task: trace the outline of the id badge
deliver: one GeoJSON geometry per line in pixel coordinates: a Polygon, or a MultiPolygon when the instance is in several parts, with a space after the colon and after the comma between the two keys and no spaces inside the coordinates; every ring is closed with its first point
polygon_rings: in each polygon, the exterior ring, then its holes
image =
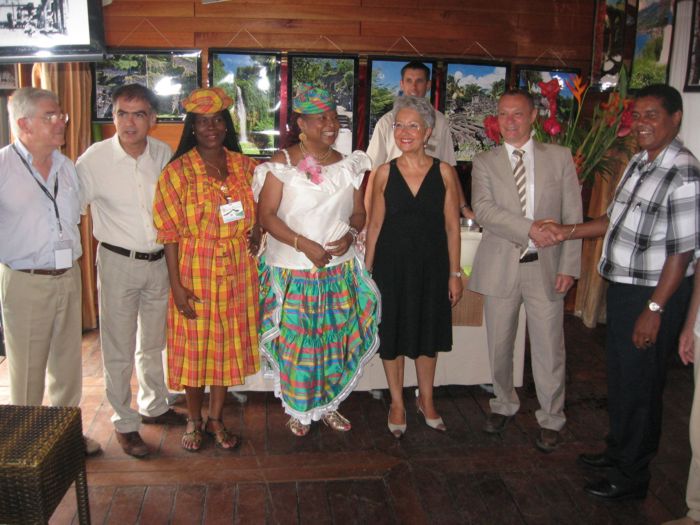
{"type": "Polygon", "coordinates": [[[54,243],[55,267],[56,270],[71,268],[73,264],[72,249],[72,244],[70,240],[62,240],[54,243]]]}
{"type": "Polygon", "coordinates": [[[241,201],[237,201],[233,202],[229,202],[220,206],[220,211],[222,219],[225,224],[243,219],[245,216],[242,203],[241,201]]]}

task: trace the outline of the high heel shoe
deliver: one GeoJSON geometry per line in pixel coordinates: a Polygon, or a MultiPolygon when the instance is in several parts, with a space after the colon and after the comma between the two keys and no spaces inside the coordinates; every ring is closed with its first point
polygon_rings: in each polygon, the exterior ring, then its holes
{"type": "MultiPolygon", "coordinates": [[[[391,423],[390,419],[390,415],[388,415],[387,422],[387,426],[391,434],[397,439],[401,439],[406,431],[407,425],[406,423],[401,424],[397,424],[391,423]]],[[[404,421],[406,418],[406,414],[404,409],[404,421]]]]}
{"type": "Polygon", "coordinates": [[[420,403],[420,399],[418,390],[416,390],[416,402],[417,412],[422,415],[425,421],[426,425],[435,430],[442,432],[446,432],[447,428],[442,418],[438,416],[437,418],[428,418],[423,411],[420,403]]]}

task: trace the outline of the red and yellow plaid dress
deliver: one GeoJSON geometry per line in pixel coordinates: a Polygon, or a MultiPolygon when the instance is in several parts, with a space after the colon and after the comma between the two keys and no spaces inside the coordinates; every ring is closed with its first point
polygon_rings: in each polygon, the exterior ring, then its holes
{"type": "Polygon", "coordinates": [[[209,385],[226,386],[242,384],[247,376],[259,370],[258,343],[258,281],[256,260],[247,253],[247,233],[255,222],[255,208],[251,186],[255,161],[243,155],[227,151],[228,179],[223,182],[207,176],[205,165],[195,148],[166,166],[158,182],[154,203],[154,218],[158,242],[165,244],[178,242],[179,248],[179,269],[182,286],[192,290],[201,301],[193,305],[198,318],[191,321],[180,314],[174,304],[171,293],[167,321],[168,371],[170,389],[181,390],[183,386],[198,387],[209,385]],[[219,208],[228,198],[242,203],[246,218],[223,224],[219,208]]]}

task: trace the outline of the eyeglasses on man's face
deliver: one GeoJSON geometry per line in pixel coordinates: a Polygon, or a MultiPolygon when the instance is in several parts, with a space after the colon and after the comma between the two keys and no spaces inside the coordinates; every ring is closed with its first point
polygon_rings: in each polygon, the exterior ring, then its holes
{"type": "Polygon", "coordinates": [[[44,115],[32,117],[33,118],[40,119],[49,124],[54,125],[60,122],[67,124],[69,120],[69,115],[65,113],[49,113],[44,115]]]}

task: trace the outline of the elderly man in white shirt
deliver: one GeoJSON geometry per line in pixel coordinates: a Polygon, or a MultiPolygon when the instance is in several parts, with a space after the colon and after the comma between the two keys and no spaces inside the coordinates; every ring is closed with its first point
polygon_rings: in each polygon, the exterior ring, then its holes
{"type": "MultiPolygon", "coordinates": [[[[72,162],[57,150],[65,143],[65,130],[69,115],[61,112],[57,96],[50,91],[33,88],[23,88],[15,91],[8,105],[11,126],[16,141],[0,150],[0,298],[9,369],[10,403],[18,405],[42,405],[46,385],[51,406],[78,406],[81,398],[82,380],[81,339],[81,273],[77,261],[82,254],[78,224],[80,219],[77,176],[72,162]]],[[[91,454],[101,451],[98,443],[86,437],[86,453],[91,454]]]]}
{"type": "Polygon", "coordinates": [[[157,243],[152,214],[152,206],[157,179],[173,153],[167,144],[147,135],[156,122],[157,97],[148,89],[136,83],[119,87],[113,94],[113,118],[116,129],[115,136],[91,146],[76,162],[84,214],[89,204],[93,222],[93,234],[100,243],[97,260],[99,299],[100,331],[107,398],[114,410],[112,418],[117,439],[125,453],[137,457],[146,457],[150,453],[139,433],[140,423],[184,425],[185,418],[168,407],[162,359],[166,343],[165,335],[169,282],[162,245],[157,243]],[[131,407],[131,378],[135,362],[139,389],[137,399],[138,411],[131,407]]]}

